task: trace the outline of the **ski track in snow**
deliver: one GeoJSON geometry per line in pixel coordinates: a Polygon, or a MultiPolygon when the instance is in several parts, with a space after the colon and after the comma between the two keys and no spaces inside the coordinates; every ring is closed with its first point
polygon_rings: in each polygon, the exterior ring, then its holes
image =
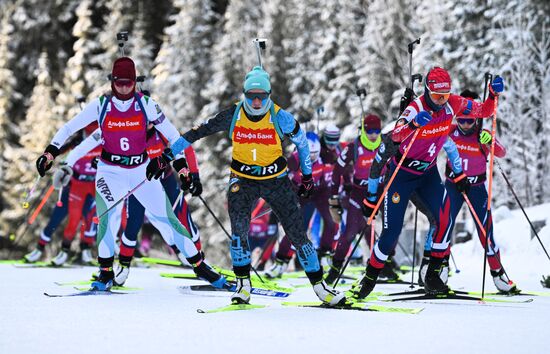
{"type": "MultiPolygon", "coordinates": [[[[0,275],[3,285],[0,295],[0,353],[118,353],[165,353],[169,352],[234,353],[350,353],[354,352],[407,353],[484,353],[547,353],[548,323],[550,316],[550,296],[538,296],[528,304],[479,304],[475,302],[454,301],[450,305],[418,302],[374,303],[394,307],[423,307],[424,311],[417,315],[390,313],[343,311],[308,308],[282,307],[280,301],[317,301],[311,288],[299,288],[286,300],[253,295],[252,304],[269,304],[268,308],[224,313],[198,314],[197,309],[207,310],[229,304],[229,292],[226,296],[182,295],[176,287],[204,282],[163,278],[158,275],[167,268],[133,268],[126,286],[144,288],[130,295],[47,298],[42,292],[67,293],[76,291],[70,286],[58,286],[53,283],[88,279],[95,268],[90,267],[67,269],[35,268],[24,269],[0,264],[0,275]]],[[[510,277],[525,291],[544,291],[539,282],[542,274],[550,275],[550,264],[536,239],[530,240],[529,227],[520,211],[495,210],[495,236],[500,244],[503,262],[510,277]]],[[[475,240],[453,247],[453,253],[461,272],[452,276],[448,282],[456,290],[481,291],[482,247],[475,240]]],[[[550,203],[527,210],[534,221],[550,216],[550,203]]],[[[378,285],[374,291],[394,292],[408,290],[408,285],[378,285]]],[[[550,247],[550,226],[538,232],[545,245],[550,247]]],[[[486,291],[496,291],[488,273],[486,291]]],[[[402,277],[409,281],[410,273],[402,277]]],[[[306,280],[291,280],[295,284],[306,280]]]]}

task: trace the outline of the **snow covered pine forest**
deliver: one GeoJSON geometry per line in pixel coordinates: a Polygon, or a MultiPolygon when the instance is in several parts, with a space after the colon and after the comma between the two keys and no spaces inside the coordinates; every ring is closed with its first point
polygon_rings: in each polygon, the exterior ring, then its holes
{"type": "MultiPolygon", "coordinates": [[[[241,98],[244,75],[257,63],[252,38],[267,38],[264,66],[271,76],[274,101],[295,115],[308,130],[334,122],[344,130],[343,139],[350,140],[356,136],[361,110],[356,88],[366,88],[365,109],[381,116],[385,124],[397,118],[401,94],[409,81],[407,43],[421,36],[421,43],[415,47],[412,72],[424,75],[432,65],[445,66],[453,79],[453,94],[468,88],[482,93],[485,72],[504,76],[506,88],[498,102],[498,138],[509,151],[499,162],[531,217],[543,224],[550,214],[550,111],[550,2],[546,0],[444,0],[435,2],[416,0],[236,0],[126,0],[0,0],[0,259],[19,257],[32,248],[54,205],[54,195],[31,226],[27,227],[28,210],[21,208],[22,196],[36,178],[35,161],[60,126],[81,110],[77,98],[88,101],[111,89],[107,76],[118,53],[116,33],[126,29],[130,35],[125,52],[135,60],[138,74],[148,77],[143,84],[178,129],[183,132],[241,98]],[[321,105],[325,111],[318,117],[315,112],[321,105]]],[[[392,352],[434,352],[434,332],[439,328],[435,345],[449,352],[541,353],[547,350],[541,343],[550,313],[550,301],[541,296],[532,304],[495,307],[429,305],[419,317],[406,318],[399,314],[321,312],[314,309],[291,309],[257,315],[258,311],[218,315],[219,323],[196,317],[196,307],[228,303],[227,293],[223,298],[197,299],[173,294],[177,279],[158,285],[153,275],[139,269],[129,276],[143,287],[153,287],[153,297],[73,299],[52,306],[52,299],[42,298],[42,291],[54,281],[69,281],[89,276],[93,268],[60,270],[45,269],[21,270],[2,265],[0,272],[4,290],[18,283],[13,292],[3,291],[0,303],[0,352],[56,352],[70,350],[90,352],[105,345],[105,339],[117,344],[105,350],[114,352],[115,347],[137,352],[183,350],[259,352],[346,352],[359,349],[392,352]],[[65,323],[84,324],[81,332],[52,318],[61,318],[65,323]],[[141,331],[153,328],[152,338],[138,338],[141,331]]],[[[493,188],[496,229],[495,233],[520,288],[540,291],[540,275],[550,273],[550,268],[520,211],[511,193],[497,171],[493,188]]],[[[195,143],[204,191],[203,195],[224,225],[229,226],[225,197],[231,148],[226,135],[218,134],[195,143]]],[[[227,237],[199,201],[188,197],[208,257],[214,265],[230,265],[227,237]]],[[[474,240],[457,248],[457,260],[464,270],[453,285],[479,290],[482,250],[474,236],[474,240]]],[[[544,243],[550,244],[550,230],[548,225],[539,232],[544,243]]],[[[311,289],[303,289],[303,298],[311,300],[311,289]]],[[[52,244],[52,256],[59,245],[57,237],[52,244]]],[[[424,89],[417,83],[415,90],[419,95],[424,89]]],[[[406,290],[395,286],[381,290],[406,290]]],[[[465,225],[474,230],[470,219],[465,225]]]]}

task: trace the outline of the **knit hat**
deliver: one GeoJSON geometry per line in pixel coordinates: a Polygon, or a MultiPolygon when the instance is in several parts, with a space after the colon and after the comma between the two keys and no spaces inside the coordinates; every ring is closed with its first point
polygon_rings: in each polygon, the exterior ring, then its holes
{"type": "Polygon", "coordinates": [[[451,79],[449,73],[444,69],[440,67],[433,67],[428,73],[426,77],[425,84],[429,91],[434,92],[440,92],[445,93],[451,91],[451,79]]]}
{"type": "Polygon", "coordinates": [[[335,145],[339,143],[341,133],[339,128],[334,124],[333,123],[329,123],[324,129],[322,135],[325,144],[328,145],[335,145]]]}
{"type": "Polygon", "coordinates": [[[370,129],[381,129],[381,121],[379,117],[373,114],[368,114],[364,119],[364,123],[363,121],[365,131],[369,130],[370,129]]]}
{"type": "Polygon", "coordinates": [[[134,96],[135,90],[135,85],[132,92],[123,95],[117,91],[114,82],[117,80],[130,80],[135,84],[136,78],[136,74],[135,65],[132,59],[128,57],[121,57],[116,60],[113,64],[112,73],[111,72],[112,79],[111,86],[113,93],[117,98],[123,100],[127,100],[134,96]]]}
{"type": "Polygon", "coordinates": [[[244,92],[255,89],[260,89],[268,93],[271,93],[270,77],[268,73],[259,66],[255,66],[245,77],[244,85],[244,92]]]}

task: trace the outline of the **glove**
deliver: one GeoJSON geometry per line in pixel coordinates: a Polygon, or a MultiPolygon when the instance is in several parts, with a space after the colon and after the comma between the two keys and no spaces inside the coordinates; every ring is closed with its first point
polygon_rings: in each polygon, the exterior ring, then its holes
{"type": "Polygon", "coordinates": [[[68,185],[69,182],[73,174],[73,169],[69,166],[65,164],[63,164],[57,169],[53,175],[52,179],[52,183],[54,187],[54,188],[59,190],[68,185]]]}
{"type": "Polygon", "coordinates": [[[94,157],[91,161],[91,166],[93,169],[97,169],[97,166],[99,161],[99,157],[95,156],[97,157],[94,157]]]}
{"type": "Polygon", "coordinates": [[[189,190],[192,196],[196,197],[201,195],[203,190],[201,181],[198,173],[192,173],[191,176],[191,182],[189,190]]]}
{"type": "Polygon", "coordinates": [[[422,127],[429,123],[431,121],[432,117],[429,112],[425,111],[420,111],[415,117],[413,121],[413,123],[418,129],[418,127],[422,127]]]}
{"type": "Polygon", "coordinates": [[[490,86],[490,93],[494,95],[492,96],[498,96],[499,93],[503,92],[504,88],[504,85],[503,78],[497,75],[493,80],[490,86]]]}
{"type": "MultiPolygon", "coordinates": [[[[362,201],[361,206],[364,217],[369,218],[370,218],[376,206],[377,202],[377,194],[367,193],[367,197],[362,201]]],[[[378,212],[380,210],[377,210],[377,214],[378,212]]]]}
{"type": "Polygon", "coordinates": [[[298,191],[298,196],[305,198],[309,198],[312,194],[314,185],[312,175],[310,174],[308,175],[303,175],[302,177],[301,184],[298,191]]]}
{"type": "Polygon", "coordinates": [[[155,179],[159,179],[164,173],[166,171],[170,168],[170,163],[174,158],[171,149],[167,148],[161,155],[150,160],[146,168],[146,177],[148,180],[155,179]]]}
{"type": "Polygon", "coordinates": [[[173,162],[173,166],[177,172],[179,176],[181,183],[181,189],[184,191],[190,190],[192,181],[191,180],[190,172],[185,158],[183,157],[178,159],[173,162]]]}
{"type": "Polygon", "coordinates": [[[457,176],[453,181],[454,184],[455,182],[456,189],[461,193],[465,193],[467,194],[470,188],[471,184],[466,175],[463,172],[457,176]]]}
{"type": "Polygon", "coordinates": [[[483,130],[479,136],[479,139],[478,139],[481,144],[490,144],[492,140],[492,136],[491,133],[486,130],[483,130]]]}
{"type": "Polygon", "coordinates": [[[335,222],[340,223],[341,219],[341,215],[343,214],[343,209],[341,205],[340,199],[338,195],[334,195],[330,197],[328,201],[329,205],[329,211],[332,217],[335,222]]]}
{"type": "Polygon", "coordinates": [[[43,154],[37,159],[36,163],[37,171],[42,178],[48,170],[51,169],[54,160],[59,154],[59,149],[53,145],[50,144],[45,150],[43,154]]]}

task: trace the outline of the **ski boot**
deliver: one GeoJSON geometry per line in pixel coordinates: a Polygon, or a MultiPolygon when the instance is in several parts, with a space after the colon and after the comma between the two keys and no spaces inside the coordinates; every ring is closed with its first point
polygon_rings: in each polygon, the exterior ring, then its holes
{"type": "Polygon", "coordinates": [[[194,256],[186,259],[193,266],[193,270],[198,277],[211,283],[211,285],[217,288],[223,288],[227,282],[226,278],[222,276],[216,271],[206,263],[206,260],[202,259],[202,255],[203,254],[199,253],[194,256]]]}
{"type": "Polygon", "coordinates": [[[331,286],[335,283],[340,273],[343,266],[343,260],[335,260],[333,259],[329,270],[325,278],[326,285],[327,284],[331,286]]]}
{"type": "Polygon", "coordinates": [[[274,263],[270,269],[265,273],[265,276],[269,279],[271,279],[280,278],[285,271],[287,270],[289,261],[287,260],[276,258],[274,263]]]}
{"type": "Polygon", "coordinates": [[[109,268],[100,268],[100,270],[99,274],[97,278],[98,279],[93,282],[92,282],[90,290],[97,291],[110,291],[110,290],[113,285],[114,272],[112,267],[107,267],[109,268]]]}
{"type": "Polygon", "coordinates": [[[515,283],[509,279],[503,268],[500,268],[498,271],[491,270],[491,274],[493,278],[494,283],[499,292],[500,293],[508,295],[518,294],[521,291],[517,287],[515,283]]]}
{"type": "Polygon", "coordinates": [[[395,263],[391,257],[390,257],[386,260],[385,264],[380,273],[378,279],[389,282],[395,282],[399,280],[401,280],[400,279],[399,275],[394,271],[397,267],[396,263],[395,263]]]}
{"type": "Polygon", "coordinates": [[[25,255],[24,257],[24,261],[28,263],[34,263],[40,260],[42,256],[43,252],[43,250],[36,248],[31,252],[25,255]]]}
{"type": "Polygon", "coordinates": [[[363,299],[367,297],[371,293],[375,286],[378,276],[381,271],[381,269],[374,268],[370,263],[367,266],[365,274],[358,284],[354,285],[351,290],[355,299],[363,299]]]}
{"type": "Polygon", "coordinates": [[[71,252],[67,249],[62,249],[57,255],[56,257],[51,260],[51,264],[54,266],[58,266],[59,267],[64,265],[67,261],[69,257],[69,252],[71,252]]]}
{"type": "Polygon", "coordinates": [[[544,276],[543,274],[542,278],[541,282],[540,280],[542,286],[548,288],[550,288],[550,276],[544,276]]]}
{"type": "Polygon", "coordinates": [[[82,264],[87,265],[92,265],[94,262],[94,258],[93,260],[92,254],[90,249],[83,249],[81,253],[81,260],[82,264]]]}
{"type": "Polygon", "coordinates": [[[332,251],[319,249],[317,251],[319,262],[319,263],[323,269],[329,269],[331,265],[331,262],[333,255],[332,251]]]}
{"type": "Polygon", "coordinates": [[[441,276],[444,267],[442,263],[443,263],[443,259],[433,258],[433,256],[430,260],[426,273],[424,289],[426,293],[431,295],[448,294],[450,290],[449,288],[442,279],[441,276]]]}
{"type": "Polygon", "coordinates": [[[234,304],[248,304],[250,301],[252,287],[250,277],[237,277],[236,280],[237,281],[236,286],[236,291],[231,296],[231,302],[234,304]]]}
{"type": "Polygon", "coordinates": [[[333,306],[344,305],[346,302],[346,298],[344,293],[330,288],[322,279],[321,281],[313,285],[313,289],[318,298],[324,303],[328,305],[333,306]]]}
{"type": "Polygon", "coordinates": [[[429,257],[423,257],[420,266],[418,276],[418,284],[419,286],[424,287],[425,283],[425,279],[426,273],[429,263],[429,257]]]}

